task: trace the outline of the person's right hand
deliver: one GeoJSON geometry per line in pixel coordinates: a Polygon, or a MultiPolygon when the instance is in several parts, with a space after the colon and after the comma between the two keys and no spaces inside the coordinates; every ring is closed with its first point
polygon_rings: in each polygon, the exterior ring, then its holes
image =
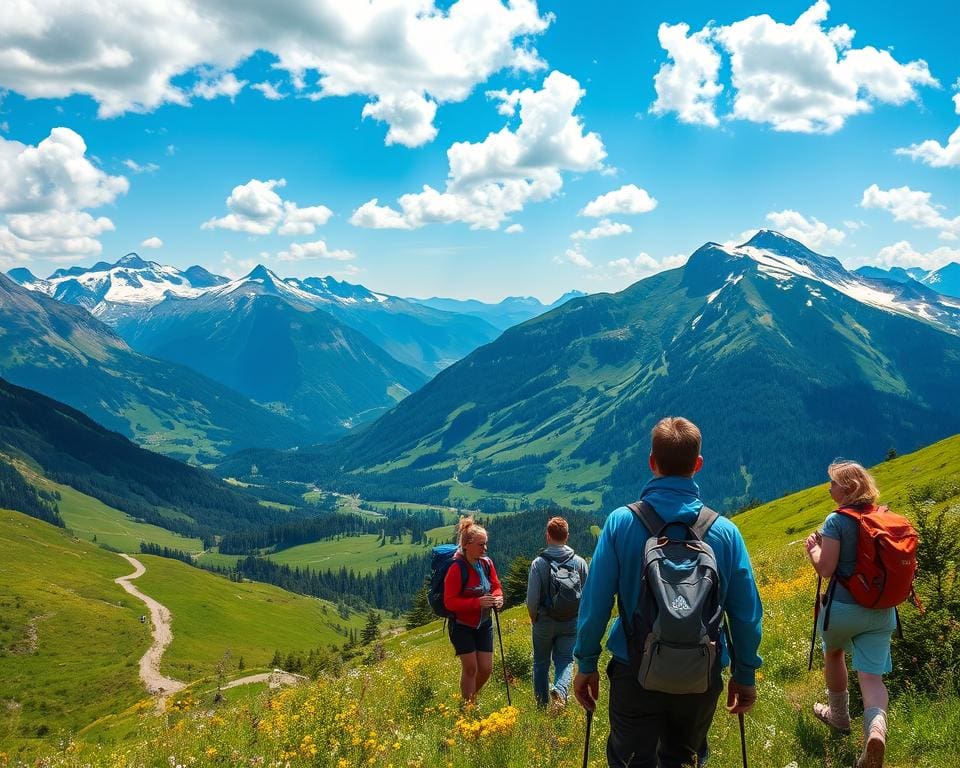
{"type": "Polygon", "coordinates": [[[585,710],[592,711],[595,709],[597,701],[599,697],[599,673],[595,671],[591,673],[577,673],[574,679],[573,686],[575,696],[577,700],[585,710]]]}
{"type": "Polygon", "coordinates": [[[730,678],[728,685],[728,691],[726,708],[729,713],[734,714],[746,713],[752,708],[757,698],[757,692],[755,686],[742,685],[730,678]]]}
{"type": "Polygon", "coordinates": [[[480,607],[485,609],[486,608],[492,608],[496,606],[498,598],[492,595],[483,595],[478,598],[480,607]]]}

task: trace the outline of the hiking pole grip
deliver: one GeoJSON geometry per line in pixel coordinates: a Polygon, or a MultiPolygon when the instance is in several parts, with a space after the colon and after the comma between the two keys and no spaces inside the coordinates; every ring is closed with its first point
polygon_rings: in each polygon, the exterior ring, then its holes
{"type": "Polygon", "coordinates": [[[822,583],[822,577],[818,573],[818,578],[815,598],[813,626],[811,636],[810,648],[808,660],[808,671],[812,671],[815,644],[816,638],[817,624],[820,608],[820,595],[822,583]]]}
{"type": "Polygon", "coordinates": [[[593,719],[594,711],[587,709],[586,712],[586,728],[583,757],[582,768],[588,768],[589,749],[591,729],[593,719]]]}
{"type": "Polygon", "coordinates": [[[494,614],[501,656],[504,677],[505,687],[508,704],[512,706],[506,665],[505,660],[499,617],[499,611],[494,607],[494,614]]]}

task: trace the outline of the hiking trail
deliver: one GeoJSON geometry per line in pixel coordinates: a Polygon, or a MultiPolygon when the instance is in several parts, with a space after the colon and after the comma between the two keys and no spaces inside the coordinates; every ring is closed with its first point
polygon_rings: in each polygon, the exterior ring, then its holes
{"type": "Polygon", "coordinates": [[[163,676],[160,672],[160,664],[164,651],[173,639],[170,611],[156,600],[142,593],[135,587],[130,582],[145,573],[145,568],[141,562],[129,555],[120,553],[135,569],[134,573],[114,579],[116,583],[129,593],[146,604],[149,610],[152,626],[153,643],[140,660],[139,667],[140,676],[150,694],[157,695],[161,703],[168,697],[186,687],[185,683],[163,676]]]}

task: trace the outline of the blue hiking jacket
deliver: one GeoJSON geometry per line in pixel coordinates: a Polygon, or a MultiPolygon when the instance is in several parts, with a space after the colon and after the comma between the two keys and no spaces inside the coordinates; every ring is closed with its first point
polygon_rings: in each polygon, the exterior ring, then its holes
{"type": "MultiPolygon", "coordinates": [[[[577,640],[574,652],[580,673],[596,672],[604,633],[618,592],[627,617],[632,616],[637,607],[644,547],[650,534],[628,507],[619,507],[608,516],[597,542],[580,606],[577,640]]],[[[721,585],[720,599],[727,616],[734,646],[735,666],[732,672],[734,680],[743,685],[755,685],[755,671],[762,663],[758,650],[761,637],[762,607],[745,544],[737,527],[727,519],[720,516],[709,530],[705,539],[715,552],[721,585]]],[[[649,480],[640,497],[649,503],[666,523],[679,521],[692,525],[703,505],[698,485],[689,477],[667,476],[649,480]]],[[[619,616],[611,625],[606,647],[619,662],[629,664],[626,638],[619,616]]],[[[721,664],[725,667],[730,663],[725,638],[721,638],[721,664]]]]}

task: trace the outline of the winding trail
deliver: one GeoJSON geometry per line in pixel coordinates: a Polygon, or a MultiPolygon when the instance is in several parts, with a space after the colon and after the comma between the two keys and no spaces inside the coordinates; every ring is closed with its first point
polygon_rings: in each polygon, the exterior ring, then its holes
{"type": "Polygon", "coordinates": [[[170,610],[152,598],[142,593],[135,587],[130,582],[145,573],[145,568],[140,561],[126,554],[119,554],[136,568],[132,574],[115,579],[116,583],[122,586],[124,590],[146,604],[151,615],[153,642],[151,646],[140,660],[139,667],[140,676],[149,693],[160,696],[161,700],[186,687],[185,683],[163,676],[160,672],[160,664],[163,653],[173,639],[170,610]]]}

